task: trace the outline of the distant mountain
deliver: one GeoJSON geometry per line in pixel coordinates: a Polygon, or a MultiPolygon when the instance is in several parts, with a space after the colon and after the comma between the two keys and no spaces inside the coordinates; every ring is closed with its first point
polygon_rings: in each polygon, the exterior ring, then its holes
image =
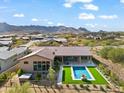
{"type": "Polygon", "coordinates": [[[85,28],[80,27],[80,28],[77,29],[84,32],[91,32],[85,28]]]}
{"type": "Polygon", "coordinates": [[[74,33],[78,33],[87,32],[91,32],[85,28],[83,28],[81,27],[77,29],[73,27],[59,26],[42,26],[36,25],[24,26],[20,26],[10,25],[6,23],[0,23],[0,33],[7,32],[11,32],[9,33],[14,32],[31,32],[29,33],[33,32],[37,32],[50,33],[71,33],[69,32],[74,33]]]}

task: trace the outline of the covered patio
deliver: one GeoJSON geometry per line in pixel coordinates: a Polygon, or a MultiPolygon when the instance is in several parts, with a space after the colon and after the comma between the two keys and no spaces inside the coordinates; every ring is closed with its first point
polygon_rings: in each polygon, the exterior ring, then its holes
{"type": "Polygon", "coordinates": [[[91,66],[95,66],[95,65],[92,60],[92,56],[57,56],[56,58],[55,56],[54,62],[59,62],[59,64],[64,65],[76,65],[79,64],[77,65],[81,64],[79,65],[91,66]]]}

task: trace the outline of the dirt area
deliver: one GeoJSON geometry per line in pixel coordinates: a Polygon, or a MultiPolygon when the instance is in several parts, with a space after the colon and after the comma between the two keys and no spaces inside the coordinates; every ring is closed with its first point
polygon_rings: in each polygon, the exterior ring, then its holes
{"type": "MultiPolygon", "coordinates": [[[[30,82],[30,84],[29,93],[121,93],[119,92],[114,92],[116,91],[120,91],[120,89],[116,89],[112,87],[108,89],[107,87],[106,89],[106,85],[94,85],[97,87],[94,87],[94,86],[90,84],[91,85],[84,84],[86,85],[72,84],[63,84],[59,86],[57,85],[58,86],[52,85],[54,86],[46,85],[42,85],[42,83],[40,84],[39,82],[38,84],[30,82]],[[101,90],[101,86],[102,88],[105,90],[101,90]]],[[[12,88],[12,86],[10,86],[9,81],[4,84],[6,85],[3,85],[0,89],[0,93],[4,93],[8,90],[12,88]]]]}
{"type": "Polygon", "coordinates": [[[93,57],[102,63],[107,65],[108,70],[109,69],[117,75],[120,79],[124,81],[124,66],[118,63],[114,63],[110,60],[109,60],[102,58],[99,56],[95,54],[93,54],[93,57]]]}
{"type": "MultiPolygon", "coordinates": [[[[110,92],[96,91],[89,91],[84,89],[80,89],[70,88],[65,87],[62,89],[58,89],[50,87],[47,87],[41,86],[39,87],[33,87],[29,89],[30,93],[121,93],[119,92],[110,92]]],[[[0,89],[0,93],[5,93],[5,91],[11,89],[8,87],[9,88],[4,87],[0,89]]]]}

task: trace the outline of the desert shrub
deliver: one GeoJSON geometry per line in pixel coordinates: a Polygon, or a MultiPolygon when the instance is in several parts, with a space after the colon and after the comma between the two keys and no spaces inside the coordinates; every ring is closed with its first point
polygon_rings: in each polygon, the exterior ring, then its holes
{"type": "Polygon", "coordinates": [[[20,76],[25,72],[21,69],[19,69],[17,72],[18,76],[20,76]]]}
{"type": "Polygon", "coordinates": [[[7,78],[6,74],[5,73],[1,73],[3,74],[0,74],[0,80],[6,80],[7,78]]]}
{"type": "Polygon", "coordinates": [[[120,48],[115,48],[111,50],[108,52],[108,58],[114,62],[124,62],[124,49],[120,48]]]}
{"type": "Polygon", "coordinates": [[[113,48],[107,47],[103,48],[100,52],[100,55],[104,58],[108,59],[108,52],[113,48]]]}

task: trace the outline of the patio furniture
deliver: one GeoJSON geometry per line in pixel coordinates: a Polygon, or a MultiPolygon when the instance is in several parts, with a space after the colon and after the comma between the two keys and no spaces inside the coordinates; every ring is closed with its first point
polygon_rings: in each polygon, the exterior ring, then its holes
{"type": "Polygon", "coordinates": [[[32,75],[32,74],[27,73],[22,75],[19,77],[20,82],[21,81],[25,81],[30,79],[32,75]]]}

